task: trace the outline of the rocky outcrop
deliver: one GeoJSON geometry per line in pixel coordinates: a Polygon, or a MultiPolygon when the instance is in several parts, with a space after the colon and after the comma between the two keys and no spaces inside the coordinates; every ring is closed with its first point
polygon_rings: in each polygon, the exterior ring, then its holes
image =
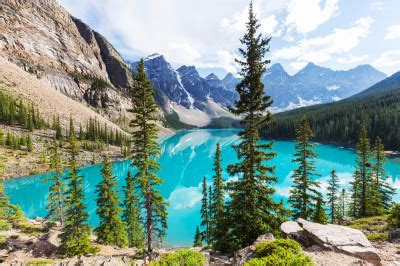
{"type": "Polygon", "coordinates": [[[13,0],[5,0],[0,2],[0,55],[15,63],[26,71],[34,75],[39,79],[49,84],[54,88],[76,100],[90,104],[98,108],[103,108],[108,117],[118,117],[125,114],[129,106],[125,106],[127,97],[126,92],[132,81],[131,72],[128,66],[114,48],[105,38],[78,19],[72,16],[54,0],[33,0],[29,1],[13,0]],[[99,89],[97,85],[99,81],[106,85],[99,89]]]}
{"type": "Polygon", "coordinates": [[[281,225],[281,229],[284,235],[295,239],[304,245],[304,239],[307,239],[307,244],[309,247],[309,239],[314,243],[327,249],[351,255],[376,264],[380,263],[381,259],[377,251],[362,232],[358,230],[344,226],[331,224],[324,225],[307,221],[303,219],[298,219],[297,222],[286,222],[281,225]]]}
{"type": "Polygon", "coordinates": [[[246,262],[256,257],[255,251],[256,247],[256,245],[262,242],[265,242],[272,241],[275,239],[273,234],[269,233],[268,233],[258,237],[255,242],[251,245],[240,250],[235,253],[234,261],[234,265],[242,265],[246,262]]]}

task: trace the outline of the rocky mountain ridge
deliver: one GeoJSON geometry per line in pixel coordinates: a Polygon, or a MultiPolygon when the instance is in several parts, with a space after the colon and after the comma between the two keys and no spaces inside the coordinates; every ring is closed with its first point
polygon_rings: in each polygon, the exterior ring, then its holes
{"type": "Polygon", "coordinates": [[[11,61],[64,94],[78,101],[91,105],[110,118],[125,116],[130,104],[127,94],[127,89],[132,81],[130,69],[119,54],[103,36],[78,19],[72,16],[55,0],[32,0],[28,1],[14,0],[5,0],[0,2],[0,55],[11,61]]]}

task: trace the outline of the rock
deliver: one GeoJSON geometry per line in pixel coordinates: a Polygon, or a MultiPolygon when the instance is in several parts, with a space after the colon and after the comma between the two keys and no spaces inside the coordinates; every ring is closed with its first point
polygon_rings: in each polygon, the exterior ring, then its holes
{"type": "Polygon", "coordinates": [[[4,262],[9,256],[7,252],[5,251],[7,250],[0,250],[0,263],[4,262]]]}
{"type": "Polygon", "coordinates": [[[309,222],[303,219],[298,219],[297,221],[307,235],[316,243],[327,248],[331,247],[335,250],[343,252],[374,263],[380,263],[381,260],[376,250],[362,232],[359,230],[343,226],[330,224],[325,225],[309,222]]]}
{"type": "Polygon", "coordinates": [[[291,221],[287,221],[287,222],[282,223],[280,228],[283,233],[285,237],[295,240],[300,243],[305,247],[310,247],[314,245],[314,241],[307,236],[304,232],[303,228],[296,222],[291,221]]]}
{"type": "Polygon", "coordinates": [[[263,242],[271,241],[275,240],[274,235],[270,233],[269,233],[259,236],[253,244],[253,245],[257,245],[258,243],[263,242]]]}
{"type": "Polygon", "coordinates": [[[268,233],[258,237],[254,243],[250,246],[244,248],[240,250],[235,253],[234,262],[235,263],[239,265],[243,264],[251,259],[256,257],[255,251],[256,247],[256,245],[262,242],[267,242],[272,241],[275,239],[273,234],[269,233],[268,233]]]}
{"type": "Polygon", "coordinates": [[[392,231],[391,230],[388,234],[388,240],[391,242],[400,242],[400,228],[395,229],[397,230],[392,231]]]}

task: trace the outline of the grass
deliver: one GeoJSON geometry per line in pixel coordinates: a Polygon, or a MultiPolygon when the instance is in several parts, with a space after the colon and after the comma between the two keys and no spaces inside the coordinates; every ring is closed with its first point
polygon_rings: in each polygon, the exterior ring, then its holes
{"type": "Polygon", "coordinates": [[[352,228],[362,231],[370,241],[382,241],[387,240],[389,228],[388,229],[387,215],[381,215],[383,216],[378,216],[356,219],[348,222],[346,225],[352,228]]]}
{"type": "Polygon", "coordinates": [[[54,263],[54,261],[49,259],[31,259],[26,262],[26,265],[31,266],[43,266],[50,265],[54,263]]]}

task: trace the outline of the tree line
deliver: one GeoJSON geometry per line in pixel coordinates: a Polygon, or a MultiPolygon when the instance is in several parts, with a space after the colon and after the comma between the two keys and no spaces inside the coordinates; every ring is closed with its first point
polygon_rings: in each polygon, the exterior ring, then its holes
{"type": "MultiPolygon", "coordinates": [[[[131,95],[135,117],[132,121],[132,125],[138,130],[131,134],[133,146],[130,154],[132,158],[132,165],[137,171],[135,175],[128,172],[123,189],[124,197],[123,203],[120,199],[116,177],[112,172],[112,165],[106,156],[103,159],[101,172],[102,180],[96,187],[97,199],[96,198],[97,208],[96,212],[101,222],[94,230],[98,243],[123,247],[134,247],[140,250],[146,250],[151,259],[153,252],[154,244],[161,241],[165,235],[167,213],[166,208],[167,204],[161,196],[157,187],[162,183],[162,179],[157,176],[159,165],[157,161],[160,151],[157,140],[157,128],[155,123],[157,119],[157,107],[154,97],[154,90],[144,71],[144,61],[142,60],[138,66],[138,74],[134,75],[135,85],[131,90],[131,95]]],[[[71,120],[69,129],[70,135],[68,136],[69,160],[67,164],[68,169],[66,175],[64,170],[65,166],[60,158],[59,143],[56,136],[50,149],[50,163],[53,174],[44,181],[50,182],[50,191],[47,202],[48,214],[46,218],[50,227],[59,224],[62,231],[60,253],[67,256],[83,255],[97,251],[91,244],[90,238],[91,232],[88,222],[89,215],[86,209],[84,186],[84,178],[80,173],[78,166],[79,145],[71,120]]],[[[107,138],[107,130],[105,126],[102,130],[94,120],[88,124],[90,138],[107,138]]]]}
{"type": "Polygon", "coordinates": [[[338,143],[346,145],[356,145],[359,133],[364,126],[370,138],[374,140],[379,137],[387,149],[394,150],[400,150],[400,112],[399,108],[400,98],[400,90],[398,87],[392,90],[362,97],[352,98],[339,102],[303,108],[276,115],[272,124],[263,128],[261,132],[264,138],[281,139],[291,139],[295,138],[296,125],[302,116],[306,115],[309,121],[311,128],[315,134],[315,140],[317,141],[338,143]]]}

